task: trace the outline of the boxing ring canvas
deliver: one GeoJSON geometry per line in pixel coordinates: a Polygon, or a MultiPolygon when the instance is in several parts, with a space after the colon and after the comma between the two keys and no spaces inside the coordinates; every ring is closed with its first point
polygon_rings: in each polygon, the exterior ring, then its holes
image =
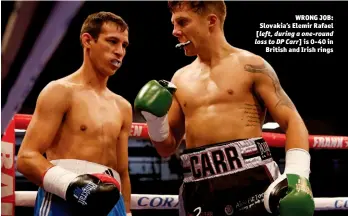
{"type": "MultiPolygon", "coordinates": [[[[15,129],[26,129],[31,119],[31,115],[17,114],[11,121],[2,138],[2,151],[1,155],[2,163],[2,192],[1,215],[15,215],[15,207],[20,206],[33,207],[35,202],[36,195],[36,191],[16,191],[15,186],[15,129]]],[[[178,195],[140,194],[131,194],[131,209],[134,210],[157,209],[178,209],[178,195]]],[[[310,135],[309,138],[310,147],[316,149],[327,149],[331,150],[335,149],[346,150],[348,149],[348,137],[342,136],[310,135]]],[[[348,210],[348,197],[315,197],[315,211],[326,210],[348,210]]],[[[276,133],[264,132],[263,137],[269,145],[271,147],[284,147],[285,141],[285,135],[276,133]]],[[[148,139],[147,125],[143,123],[133,123],[130,137],[137,138],[148,139]]]]}

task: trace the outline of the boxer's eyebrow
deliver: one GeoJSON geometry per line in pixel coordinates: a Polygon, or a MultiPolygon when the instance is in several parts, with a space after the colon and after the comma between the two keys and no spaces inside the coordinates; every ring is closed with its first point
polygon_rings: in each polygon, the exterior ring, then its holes
{"type": "MultiPolygon", "coordinates": [[[[112,36],[108,36],[107,38],[106,36],[106,40],[113,40],[118,41],[116,42],[122,41],[119,37],[112,36]]],[[[129,45],[129,41],[127,40],[123,40],[123,44],[125,44],[127,47],[129,45]]]]}
{"type": "Polygon", "coordinates": [[[119,38],[114,36],[107,36],[106,39],[119,40],[119,38]]]}
{"type": "Polygon", "coordinates": [[[189,19],[187,17],[179,16],[180,17],[176,17],[173,22],[173,19],[172,22],[173,24],[175,20],[176,24],[177,23],[181,21],[186,21],[189,19]]]}

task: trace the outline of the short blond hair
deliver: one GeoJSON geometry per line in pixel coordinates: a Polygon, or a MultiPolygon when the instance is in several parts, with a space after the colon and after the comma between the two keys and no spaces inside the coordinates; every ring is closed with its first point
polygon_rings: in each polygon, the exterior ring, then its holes
{"type": "Polygon", "coordinates": [[[215,13],[220,20],[223,27],[223,25],[226,17],[227,11],[225,2],[220,0],[221,1],[168,1],[168,5],[170,12],[174,12],[181,9],[186,6],[194,12],[200,15],[203,14],[211,13],[215,13]]]}

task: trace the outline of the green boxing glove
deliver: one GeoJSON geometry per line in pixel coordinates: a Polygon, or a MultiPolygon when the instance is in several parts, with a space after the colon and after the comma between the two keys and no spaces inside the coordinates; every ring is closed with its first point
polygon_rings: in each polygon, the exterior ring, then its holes
{"type": "Polygon", "coordinates": [[[174,84],[164,80],[157,81],[155,80],[151,80],[143,86],[136,97],[134,102],[134,106],[135,110],[140,111],[142,115],[145,119],[147,123],[148,127],[148,132],[150,137],[153,141],[160,142],[165,140],[169,135],[169,126],[168,122],[167,115],[172,103],[172,97],[176,90],[176,86],[174,84]]]}
{"type": "Polygon", "coordinates": [[[285,216],[311,216],[314,214],[315,206],[311,186],[309,181],[310,163],[310,156],[307,150],[295,148],[293,149],[289,149],[286,154],[286,166],[283,174],[278,178],[269,186],[264,195],[264,204],[267,211],[276,215],[285,216]]]}

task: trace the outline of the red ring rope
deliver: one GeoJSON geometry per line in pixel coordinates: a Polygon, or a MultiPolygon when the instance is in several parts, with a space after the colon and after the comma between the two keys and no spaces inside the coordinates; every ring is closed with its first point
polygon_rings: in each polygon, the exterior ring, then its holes
{"type": "MultiPolygon", "coordinates": [[[[348,137],[344,136],[340,136],[318,135],[310,135],[309,140],[310,148],[319,149],[348,149],[348,137]]],[[[285,134],[267,132],[263,132],[262,136],[268,144],[269,146],[274,147],[284,147],[286,139],[285,134]]],[[[148,133],[147,125],[144,123],[132,123],[131,137],[134,137],[147,139],[149,138],[148,133]]],[[[26,129],[31,119],[32,115],[20,114],[15,114],[15,129],[26,129]]]]}
{"type": "MultiPolygon", "coordinates": [[[[15,173],[14,160],[15,144],[15,129],[26,129],[31,121],[32,116],[23,114],[16,114],[11,122],[8,127],[2,138],[2,149],[1,153],[2,165],[1,171],[2,179],[2,200],[1,207],[2,213],[9,215],[14,215],[15,201],[15,173]]],[[[317,149],[348,149],[348,137],[340,136],[314,135],[310,135],[309,138],[310,147],[317,149]]],[[[266,141],[271,147],[283,147],[285,143],[286,138],[284,134],[280,134],[267,132],[263,132],[263,137],[266,141]]],[[[133,137],[148,139],[148,132],[147,125],[143,123],[133,123],[131,132],[130,136],[133,137]]]]}

